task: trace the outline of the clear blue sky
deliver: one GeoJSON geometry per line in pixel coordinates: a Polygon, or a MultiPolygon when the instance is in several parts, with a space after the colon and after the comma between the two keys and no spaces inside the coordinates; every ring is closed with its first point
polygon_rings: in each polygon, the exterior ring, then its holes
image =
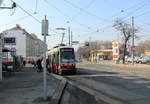
{"type": "MultiPolygon", "coordinates": [[[[49,26],[51,29],[60,33],[60,31],[54,29],[59,27],[63,27],[68,28],[66,27],[70,26],[72,31],[73,31],[73,36],[74,40],[79,40],[81,44],[85,41],[88,41],[91,37],[91,40],[117,40],[117,34],[120,33],[116,31],[112,26],[113,23],[116,18],[124,18],[124,20],[130,23],[131,21],[131,16],[135,16],[135,25],[140,28],[140,33],[137,34],[142,37],[141,40],[147,39],[149,37],[150,29],[150,8],[150,0],[37,0],[38,2],[37,7],[37,11],[36,9],[37,14],[34,14],[36,7],[36,0],[13,0],[17,3],[23,8],[39,20],[41,21],[44,17],[45,13],[46,14],[48,19],[49,19],[49,26]]],[[[0,10],[0,31],[2,31],[6,29],[8,29],[15,26],[15,24],[19,24],[24,28],[30,33],[36,33],[38,37],[42,39],[41,32],[41,28],[40,24],[17,7],[15,11],[13,10],[0,10]]],[[[61,37],[62,36],[51,31],[48,32],[52,34],[48,39],[48,44],[50,48],[56,44],[60,43],[61,37]]],[[[10,6],[11,4],[11,0],[4,0],[2,7],[3,6],[10,6]]],[[[65,42],[67,42],[68,37],[66,33],[65,38],[65,42]]]]}

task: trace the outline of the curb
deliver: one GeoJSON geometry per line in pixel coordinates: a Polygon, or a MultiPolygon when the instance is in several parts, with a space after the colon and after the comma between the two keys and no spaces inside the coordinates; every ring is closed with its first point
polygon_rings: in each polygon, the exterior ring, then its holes
{"type": "Polygon", "coordinates": [[[59,83],[58,87],[56,87],[55,91],[52,97],[50,102],[48,103],[51,104],[59,104],[61,100],[62,96],[63,93],[67,84],[67,80],[64,78],[60,76],[53,74],[51,74],[53,77],[59,80],[61,80],[60,85],[59,83]]]}

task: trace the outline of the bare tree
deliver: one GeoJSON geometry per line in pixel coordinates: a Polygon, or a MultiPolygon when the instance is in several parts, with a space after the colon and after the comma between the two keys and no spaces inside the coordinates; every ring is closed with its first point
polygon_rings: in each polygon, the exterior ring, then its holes
{"type": "MultiPolygon", "coordinates": [[[[124,21],[120,19],[117,19],[113,25],[113,26],[116,30],[121,32],[122,37],[123,41],[123,65],[125,63],[125,59],[127,48],[127,43],[131,37],[133,32],[132,26],[124,21]]],[[[135,34],[137,32],[139,31],[136,29],[134,29],[135,34]]]]}

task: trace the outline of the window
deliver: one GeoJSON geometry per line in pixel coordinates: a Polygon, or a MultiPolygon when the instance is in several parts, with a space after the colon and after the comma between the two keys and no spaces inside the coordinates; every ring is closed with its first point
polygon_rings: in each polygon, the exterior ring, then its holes
{"type": "Polygon", "coordinates": [[[4,43],[7,44],[16,44],[16,38],[12,37],[5,37],[4,39],[4,43]]]}

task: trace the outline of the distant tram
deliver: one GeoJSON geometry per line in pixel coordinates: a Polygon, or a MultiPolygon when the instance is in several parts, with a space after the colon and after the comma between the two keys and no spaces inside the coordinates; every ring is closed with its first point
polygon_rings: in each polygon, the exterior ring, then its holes
{"type": "Polygon", "coordinates": [[[59,46],[55,47],[51,50],[48,52],[48,56],[49,66],[53,74],[54,73],[59,74],[61,75],[67,73],[76,74],[76,70],[75,57],[74,48],[65,46],[59,46]]]}

